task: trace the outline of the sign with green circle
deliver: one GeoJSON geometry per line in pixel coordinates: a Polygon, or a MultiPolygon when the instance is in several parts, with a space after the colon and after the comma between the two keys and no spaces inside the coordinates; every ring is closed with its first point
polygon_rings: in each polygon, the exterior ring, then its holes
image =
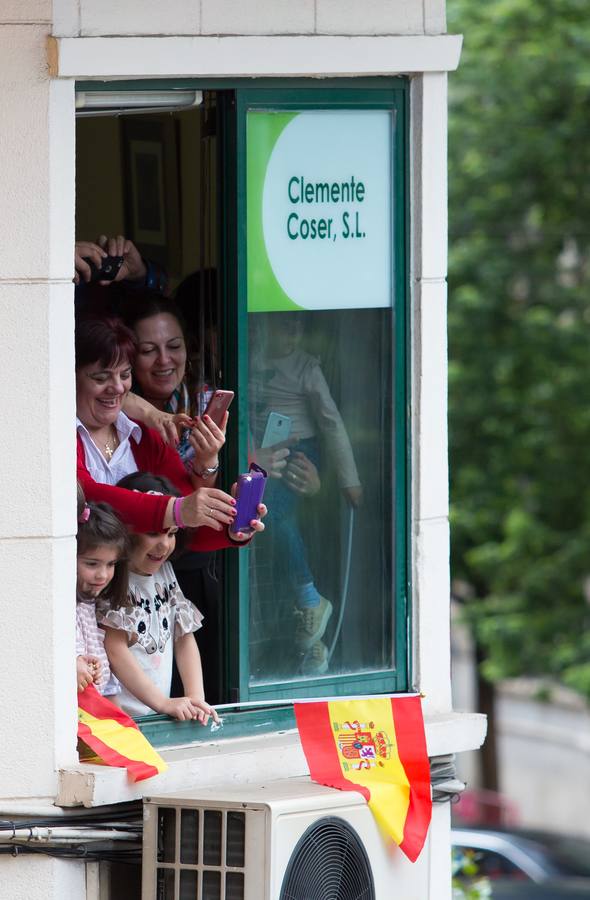
{"type": "Polygon", "coordinates": [[[380,110],[322,110],[291,112],[250,110],[247,115],[247,260],[248,310],[253,312],[301,309],[310,310],[388,307],[392,301],[392,180],[393,112],[380,110]]]}

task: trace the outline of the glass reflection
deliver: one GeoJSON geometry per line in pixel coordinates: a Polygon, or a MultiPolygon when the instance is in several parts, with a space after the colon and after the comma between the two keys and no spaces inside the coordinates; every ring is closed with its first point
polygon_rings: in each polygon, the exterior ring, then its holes
{"type": "Polygon", "coordinates": [[[269,473],[265,497],[268,508],[267,530],[252,543],[250,571],[250,667],[252,684],[388,668],[392,665],[391,563],[392,559],[392,309],[350,309],[333,311],[249,313],[249,400],[250,456],[269,473]]]}

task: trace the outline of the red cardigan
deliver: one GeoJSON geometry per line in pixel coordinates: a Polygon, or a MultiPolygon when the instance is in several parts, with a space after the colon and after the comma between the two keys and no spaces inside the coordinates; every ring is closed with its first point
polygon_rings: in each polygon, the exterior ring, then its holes
{"type": "MultiPolygon", "coordinates": [[[[155,532],[161,530],[170,497],[147,494],[97,482],[91,476],[86,466],[84,447],[80,435],[77,433],[77,478],[83,488],[86,499],[90,501],[105,502],[112,506],[124,522],[138,532],[155,532]]],[[[131,437],[130,446],[139,471],[167,477],[184,496],[194,492],[193,485],[176,451],[164,443],[158,433],[139,422],[143,434],[139,444],[131,437]]],[[[237,545],[227,537],[226,529],[220,532],[205,526],[194,530],[189,545],[190,549],[200,551],[210,551],[237,545]]]]}

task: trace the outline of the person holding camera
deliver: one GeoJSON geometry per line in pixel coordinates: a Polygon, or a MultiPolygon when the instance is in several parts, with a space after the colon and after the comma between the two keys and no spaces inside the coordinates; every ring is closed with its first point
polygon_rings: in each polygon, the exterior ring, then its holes
{"type": "Polygon", "coordinates": [[[122,235],[111,237],[102,234],[94,241],[77,241],[75,245],[74,262],[75,271],[74,282],[77,287],[76,300],[88,293],[78,288],[97,283],[102,288],[110,286],[115,283],[125,282],[125,288],[145,288],[159,291],[164,294],[167,292],[168,280],[164,269],[155,262],[143,258],[134,243],[122,235]]]}

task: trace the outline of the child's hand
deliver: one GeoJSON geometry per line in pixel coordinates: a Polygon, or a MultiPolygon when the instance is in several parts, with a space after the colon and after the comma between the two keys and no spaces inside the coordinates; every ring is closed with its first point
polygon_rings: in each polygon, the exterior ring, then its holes
{"type": "Polygon", "coordinates": [[[202,714],[201,710],[194,704],[190,697],[177,697],[175,698],[167,698],[161,707],[160,712],[182,721],[193,720],[199,719],[202,714]]]}
{"type": "Polygon", "coordinates": [[[77,688],[79,692],[83,691],[87,686],[93,683],[94,679],[94,669],[89,661],[89,660],[94,658],[82,656],[78,656],[76,660],[77,678],[77,688]]]}
{"type": "Polygon", "coordinates": [[[355,508],[357,508],[362,504],[363,494],[361,485],[356,486],[351,486],[342,488],[343,493],[349,504],[355,508]]]}
{"type": "Polygon", "coordinates": [[[99,683],[101,679],[101,664],[100,660],[96,657],[92,656],[86,656],[85,658],[90,668],[93,673],[93,680],[95,684],[99,683]]]}
{"type": "Polygon", "coordinates": [[[216,724],[219,724],[220,720],[216,710],[205,701],[192,697],[191,701],[194,707],[198,708],[199,712],[197,716],[198,721],[207,726],[210,716],[216,724]]]}

